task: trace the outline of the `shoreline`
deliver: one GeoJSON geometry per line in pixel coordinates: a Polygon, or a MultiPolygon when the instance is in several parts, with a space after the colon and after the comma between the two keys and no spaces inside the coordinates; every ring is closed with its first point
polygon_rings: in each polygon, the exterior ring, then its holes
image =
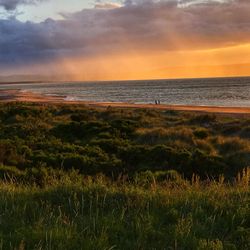
{"type": "Polygon", "coordinates": [[[120,108],[130,108],[153,109],[163,110],[184,111],[192,111],[210,113],[214,113],[237,114],[250,114],[250,107],[232,107],[210,106],[205,106],[183,105],[172,105],[162,104],[158,105],[154,104],[142,104],[111,102],[104,102],[82,101],[77,101],[65,100],[63,96],[48,96],[34,93],[30,92],[23,92],[19,90],[0,90],[0,103],[23,102],[29,103],[52,104],[62,104],[83,105],[93,107],[101,107],[105,108],[109,107],[120,108]]]}

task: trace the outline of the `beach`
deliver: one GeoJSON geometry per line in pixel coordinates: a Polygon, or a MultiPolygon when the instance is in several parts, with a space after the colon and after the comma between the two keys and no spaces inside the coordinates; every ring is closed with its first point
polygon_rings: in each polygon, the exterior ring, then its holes
{"type": "Polygon", "coordinates": [[[0,249],[19,250],[45,249],[54,250],[120,250],[196,250],[250,250],[250,211],[249,207],[250,187],[250,0],[63,0],[0,0],[0,192],[0,249]]]}
{"type": "Polygon", "coordinates": [[[55,104],[66,104],[83,105],[95,107],[101,107],[108,108],[106,107],[127,108],[154,109],[163,110],[188,111],[191,111],[213,113],[217,113],[238,114],[250,114],[250,107],[232,107],[210,106],[204,106],[182,105],[169,105],[163,104],[157,105],[152,103],[146,104],[125,103],[119,102],[104,102],[82,101],[76,101],[66,100],[64,96],[53,96],[38,94],[30,92],[26,92],[18,90],[0,90],[0,102],[23,102],[32,103],[55,104]]]}

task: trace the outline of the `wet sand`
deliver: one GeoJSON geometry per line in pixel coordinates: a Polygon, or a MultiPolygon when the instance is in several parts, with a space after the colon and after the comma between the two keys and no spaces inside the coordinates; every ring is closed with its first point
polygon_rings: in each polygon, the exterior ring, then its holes
{"type": "Polygon", "coordinates": [[[95,102],[77,101],[73,101],[65,100],[65,97],[51,96],[47,96],[33,93],[29,92],[22,92],[18,90],[0,90],[0,102],[25,102],[32,103],[55,104],[73,104],[90,106],[95,107],[107,107],[128,108],[132,108],[155,109],[165,110],[188,111],[193,111],[202,112],[217,113],[240,114],[250,114],[250,107],[228,107],[206,106],[199,106],[177,105],[169,105],[163,104],[159,105],[151,104],[144,104],[122,103],[117,103],[107,102],[103,103],[95,102]]]}

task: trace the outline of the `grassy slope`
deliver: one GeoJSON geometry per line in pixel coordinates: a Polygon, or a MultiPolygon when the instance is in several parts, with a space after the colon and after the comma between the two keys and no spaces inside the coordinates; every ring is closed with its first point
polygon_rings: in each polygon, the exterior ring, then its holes
{"type": "Polygon", "coordinates": [[[149,249],[250,249],[249,232],[250,214],[249,207],[249,191],[246,178],[233,186],[212,182],[204,186],[195,180],[192,185],[185,182],[180,185],[168,182],[164,184],[150,183],[146,186],[119,182],[111,183],[103,177],[87,178],[83,179],[78,176],[72,179],[67,176],[61,182],[48,185],[41,189],[29,186],[23,186],[7,183],[0,183],[0,209],[1,213],[0,232],[1,249],[149,249]]]}
{"type": "Polygon", "coordinates": [[[45,106],[22,104],[0,104],[0,111],[0,195],[0,249],[153,249],[250,249],[249,171],[246,171],[236,182],[237,173],[250,166],[249,117],[238,117],[206,115],[192,113],[121,109],[96,110],[77,106],[45,106]],[[182,179],[175,171],[179,173],[187,179],[182,179]],[[202,181],[192,173],[200,175],[202,181]]]}
{"type": "Polygon", "coordinates": [[[108,176],[118,176],[122,174],[128,174],[132,177],[138,172],[147,170],[160,171],[176,170],[181,174],[190,179],[194,173],[204,179],[208,177],[217,178],[222,174],[228,179],[232,179],[245,168],[250,166],[250,121],[249,116],[241,116],[237,117],[208,115],[194,113],[167,111],[127,109],[92,109],[81,106],[69,106],[52,105],[48,106],[24,104],[0,104],[0,164],[17,167],[19,169],[27,169],[44,167],[61,168],[68,170],[74,168],[79,169],[81,173],[92,175],[102,173],[108,176]]]}

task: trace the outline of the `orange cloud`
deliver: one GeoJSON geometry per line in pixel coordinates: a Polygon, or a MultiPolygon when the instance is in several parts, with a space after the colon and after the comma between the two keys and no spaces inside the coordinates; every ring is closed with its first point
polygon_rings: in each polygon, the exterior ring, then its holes
{"type": "Polygon", "coordinates": [[[3,31],[0,42],[0,72],[31,72],[43,74],[59,75],[62,79],[69,78],[79,80],[139,79],[152,78],[225,76],[234,75],[249,75],[250,53],[250,0],[203,1],[184,0],[180,1],[175,0],[169,1],[162,0],[152,1],[133,0],[117,9],[113,5],[101,4],[92,9],[87,9],[74,13],[63,15],[63,20],[55,20],[49,19],[41,23],[21,22],[15,19],[7,20],[0,20],[0,26],[3,31]]]}

